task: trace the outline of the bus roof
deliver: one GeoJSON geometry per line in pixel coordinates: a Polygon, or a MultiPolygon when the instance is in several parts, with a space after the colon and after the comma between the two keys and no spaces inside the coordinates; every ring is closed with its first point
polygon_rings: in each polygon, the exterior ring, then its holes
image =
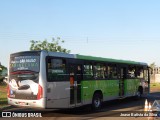
{"type": "Polygon", "coordinates": [[[105,58],[99,57],[90,56],[80,55],[78,54],[76,55],[78,59],[89,60],[101,61],[106,62],[117,63],[130,64],[139,65],[148,66],[148,64],[143,62],[139,62],[127,60],[122,60],[109,58],[105,58]]]}
{"type": "Polygon", "coordinates": [[[100,61],[106,62],[117,63],[128,64],[139,65],[148,66],[148,64],[143,62],[139,62],[127,60],[114,59],[110,58],[97,57],[93,56],[89,56],[77,54],[71,54],[59,52],[50,52],[45,50],[42,50],[38,51],[24,51],[11,54],[11,55],[23,53],[34,53],[43,52],[48,53],[49,56],[63,57],[68,58],[74,58],[83,60],[87,60],[100,61]]]}

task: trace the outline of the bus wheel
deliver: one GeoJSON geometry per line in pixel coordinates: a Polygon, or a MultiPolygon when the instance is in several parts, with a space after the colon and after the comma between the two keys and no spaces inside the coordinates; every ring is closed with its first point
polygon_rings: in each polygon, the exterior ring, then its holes
{"type": "Polygon", "coordinates": [[[92,100],[92,106],[93,110],[97,110],[101,108],[102,102],[102,98],[101,94],[97,93],[95,93],[92,100]]]}
{"type": "Polygon", "coordinates": [[[136,91],[138,92],[136,94],[137,98],[141,98],[141,94],[140,91],[136,91]]]}

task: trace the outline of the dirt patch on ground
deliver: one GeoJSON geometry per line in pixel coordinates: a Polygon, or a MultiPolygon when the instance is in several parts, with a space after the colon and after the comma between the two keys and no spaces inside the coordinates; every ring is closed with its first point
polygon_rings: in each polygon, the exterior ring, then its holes
{"type": "Polygon", "coordinates": [[[0,91],[5,92],[7,92],[7,85],[1,84],[0,85],[0,91]]]}

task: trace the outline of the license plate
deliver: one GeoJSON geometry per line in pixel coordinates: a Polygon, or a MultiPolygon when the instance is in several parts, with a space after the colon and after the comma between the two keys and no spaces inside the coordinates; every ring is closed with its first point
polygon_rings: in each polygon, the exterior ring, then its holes
{"type": "Polygon", "coordinates": [[[19,105],[25,105],[25,102],[19,102],[19,105]]]}

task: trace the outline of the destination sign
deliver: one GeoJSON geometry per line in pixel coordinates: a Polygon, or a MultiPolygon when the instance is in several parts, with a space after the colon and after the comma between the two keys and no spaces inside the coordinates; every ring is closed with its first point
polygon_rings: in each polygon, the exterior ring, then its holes
{"type": "Polygon", "coordinates": [[[38,56],[19,56],[17,57],[12,57],[10,63],[10,69],[13,73],[13,71],[22,70],[30,70],[38,72],[39,70],[39,63],[40,57],[38,56]]]}

